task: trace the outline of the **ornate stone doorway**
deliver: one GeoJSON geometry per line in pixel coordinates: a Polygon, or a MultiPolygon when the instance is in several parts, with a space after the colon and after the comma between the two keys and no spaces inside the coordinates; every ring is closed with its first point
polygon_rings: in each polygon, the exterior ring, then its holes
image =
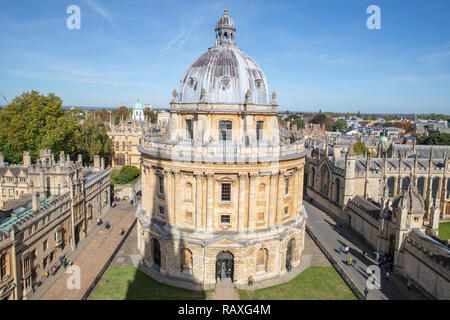
{"type": "Polygon", "coordinates": [[[162,266],[161,265],[161,257],[160,246],[159,242],[155,239],[153,239],[153,249],[154,265],[158,267],[162,266]]]}
{"type": "Polygon", "coordinates": [[[286,269],[289,271],[292,265],[291,266],[292,258],[293,244],[293,240],[291,239],[288,244],[287,246],[286,257],[286,269]]]}
{"type": "Polygon", "coordinates": [[[217,254],[216,261],[216,280],[219,279],[224,279],[229,278],[229,279],[233,280],[234,270],[234,257],[232,253],[228,251],[222,251],[217,254]]]}

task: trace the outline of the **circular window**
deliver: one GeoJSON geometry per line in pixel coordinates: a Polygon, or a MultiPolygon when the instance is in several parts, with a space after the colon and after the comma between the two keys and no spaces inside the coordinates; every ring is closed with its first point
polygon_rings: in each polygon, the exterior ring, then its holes
{"type": "Polygon", "coordinates": [[[191,87],[191,88],[195,87],[197,82],[196,78],[192,77],[190,77],[188,83],[189,87],[191,87]]]}
{"type": "Polygon", "coordinates": [[[222,84],[222,86],[223,90],[228,89],[230,85],[230,78],[226,77],[224,77],[221,82],[222,84]]]}

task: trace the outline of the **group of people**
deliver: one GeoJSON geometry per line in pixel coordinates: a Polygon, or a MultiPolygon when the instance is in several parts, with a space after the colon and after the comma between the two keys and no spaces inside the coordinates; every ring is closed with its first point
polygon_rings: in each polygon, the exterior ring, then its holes
{"type": "Polygon", "coordinates": [[[66,269],[68,265],[69,267],[73,265],[73,262],[66,258],[67,257],[60,256],[59,259],[60,263],[59,265],[55,263],[50,269],[50,270],[45,273],[46,278],[47,277],[51,274],[53,276],[55,275],[61,266],[62,266],[66,269]]]}
{"type": "Polygon", "coordinates": [[[98,227],[99,226],[103,224],[107,230],[108,229],[110,228],[110,223],[108,221],[104,222],[103,221],[100,217],[97,222],[98,227]]]}
{"type": "Polygon", "coordinates": [[[349,246],[344,247],[346,248],[340,247],[339,249],[339,253],[341,254],[343,253],[348,254],[349,252],[349,246]]]}

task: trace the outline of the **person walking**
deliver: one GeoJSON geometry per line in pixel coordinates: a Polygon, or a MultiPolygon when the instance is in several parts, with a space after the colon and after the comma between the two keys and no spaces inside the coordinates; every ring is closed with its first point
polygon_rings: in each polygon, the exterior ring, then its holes
{"type": "Polygon", "coordinates": [[[349,252],[349,248],[347,245],[345,248],[345,253],[348,254],[349,252]]]}
{"type": "Polygon", "coordinates": [[[341,246],[339,249],[339,253],[342,254],[344,250],[343,249],[341,246]]]}
{"type": "Polygon", "coordinates": [[[352,261],[353,267],[356,267],[356,263],[357,263],[356,259],[353,259],[352,261]]]}
{"type": "Polygon", "coordinates": [[[390,280],[389,279],[389,275],[390,277],[389,271],[386,271],[386,281],[390,280]]]}
{"type": "Polygon", "coordinates": [[[379,253],[377,252],[375,252],[375,260],[377,264],[379,260],[379,253]]]}
{"type": "Polygon", "coordinates": [[[352,266],[353,263],[352,258],[349,258],[347,264],[348,262],[348,266],[352,266]]]}
{"type": "Polygon", "coordinates": [[[366,301],[368,297],[368,293],[369,291],[367,287],[364,289],[364,293],[365,299],[366,301]]]}

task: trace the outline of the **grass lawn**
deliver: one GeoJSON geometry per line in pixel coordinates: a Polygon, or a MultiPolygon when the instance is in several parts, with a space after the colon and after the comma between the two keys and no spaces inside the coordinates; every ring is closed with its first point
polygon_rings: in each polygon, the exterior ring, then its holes
{"type": "Polygon", "coordinates": [[[438,234],[440,238],[445,240],[450,239],[450,222],[443,222],[439,224],[439,232],[438,234]]]}
{"type": "Polygon", "coordinates": [[[99,282],[88,300],[202,300],[210,298],[211,294],[209,291],[201,292],[184,289],[163,284],[156,281],[139,270],[133,267],[110,267],[99,282]]]}
{"type": "Polygon", "coordinates": [[[305,270],[292,280],[286,283],[263,289],[253,291],[239,290],[240,299],[243,300],[355,300],[357,299],[333,267],[329,266],[312,266],[305,270]]]}

